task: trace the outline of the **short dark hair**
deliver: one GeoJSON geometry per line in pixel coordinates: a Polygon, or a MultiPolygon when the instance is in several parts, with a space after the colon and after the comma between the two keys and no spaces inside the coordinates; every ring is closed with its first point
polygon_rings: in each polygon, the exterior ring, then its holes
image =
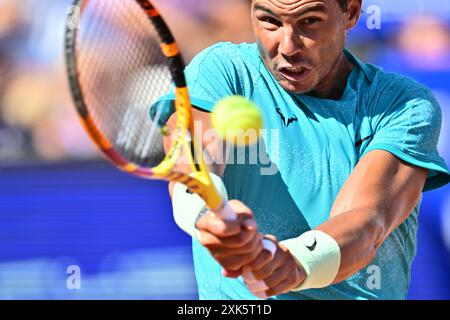
{"type": "Polygon", "coordinates": [[[339,4],[345,13],[347,11],[348,7],[348,0],[338,0],[339,4]]]}
{"type": "Polygon", "coordinates": [[[343,11],[346,12],[348,8],[348,0],[337,0],[343,11]]]}

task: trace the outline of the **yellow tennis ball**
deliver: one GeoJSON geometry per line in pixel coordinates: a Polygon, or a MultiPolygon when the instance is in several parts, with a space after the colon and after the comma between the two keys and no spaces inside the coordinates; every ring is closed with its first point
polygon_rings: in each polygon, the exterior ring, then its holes
{"type": "Polygon", "coordinates": [[[252,102],[242,96],[234,95],[225,98],[219,101],[214,107],[212,111],[211,118],[212,124],[222,138],[232,142],[234,145],[243,146],[255,143],[258,141],[260,131],[263,127],[263,117],[258,107],[252,102]]]}

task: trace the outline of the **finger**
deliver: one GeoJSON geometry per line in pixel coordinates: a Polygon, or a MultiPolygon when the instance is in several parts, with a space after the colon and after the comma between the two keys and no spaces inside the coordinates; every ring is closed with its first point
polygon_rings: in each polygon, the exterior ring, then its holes
{"type": "Polygon", "coordinates": [[[230,237],[239,234],[241,230],[241,225],[239,221],[232,221],[224,220],[218,216],[213,213],[209,211],[196,222],[196,228],[200,231],[205,231],[215,235],[219,237],[230,237]]]}
{"type": "Polygon", "coordinates": [[[252,250],[256,249],[256,245],[260,244],[262,249],[262,243],[258,234],[253,231],[241,231],[238,235],[230,237],[222,238],[208,232],[204,231],[197,231],[197,240],[204,246],[218,254],[234,253],[235,254],[245,254],[252,250]],[[236,251],[229,251],[234,250],[236,251]]]}
{"type": "Polygon", "coordinates": [[[223,257],[228,256],[253,254],[255,258],[263,249],[263,244],[260,235],[256,233],[252,232],[248,232],[242,231],[240,235],[235,237],[231,238],[220,239],[222,243],[220,246],[214,247],[214,253],[223,257]]]}
{"type": "Polygon", "coordinates": [[[291,277],[284,279],[284,280],[274,287],[266,291],[267,296],[273,296],[283,294],[288,292],[294,288],[295,288],[296,282],[296,277],[291,277]]]}
{"type": "Polygon", "coordinates": [[[261,281],[258,281],[246,284],[248,289],[253,293],[256,293],[265,292],[265,291],[270,289],[269,287],[264,281],[260,280],[261,281]]]}
{"type": "Polygon", "coordinates": [[[253,271],[254,276],[259,280],[263,280],[271,276],[275,270],[279,268],[284,261],[284,257],[285,253],[282,251],[278,250],[273,259],[268,263],[261,268],[253,271]]]}
{"type": "Polygon", "coordinates": [[[238,200],[230,200],[228,203],[238,215],[244,218],[253,218],[253,214],[251,210],[245,204],[238,200]]]}
{"type": "Polygon", "coordinates": [[[277,241],[275,237],[270,235],[266,235],[262,237],[263,249],[264,249],[248,266],[250,270],[258,270],[265,266],[266,265],[271,261],[272,261],[276,253],[277,247],[277,241]]]}
{"type": "Polygon", "coordinates": [[[243,221],[242,225],[245,230],[254,231],[258,230],[257,229],[257,224],[255,220],[251,218],[247,218],[243,221]]]}
{"type": "Polygon", "coordinates": [[[243,278],[245,283],[248,289],[253,293],[263,293],[267,290],[269,289],[269,288],[263,280],[257,280],[249,270],[247,266],[243,268],[243,273],[244,271],[243,278]]]}
{"type": "Polygon", "coordinates": [[[273,257],[272,258],[272,253],[267,250],[262,250],[260,254],[252,261],[250,262],[248,266],[249,266],[250,270],[255,271],[262,269],[265,266],[272,261],[273,257]]]}
{"type": "MultiPolygon", "coordinates": [[[[236,271],[242,268],[250,263],[259,253],[257,252],[251,252],[251,253],[244,255],[234,255],[227,257],[221,257],[217,258],[215,257],[224,268],[229,270],[236,271]]],[[[262,248],[262,247],[258,248],[261,252],[262,248]]]]}
{"type": "Polygon", "coordinates": [[[277,269],[268,277],[264,279],[265,283],[271,288],[275,287],[286,279],[290,277],[295,277],[295,268],[296,266],[289,263],[284,263],[286,264],[283,264],[277,269]]]}

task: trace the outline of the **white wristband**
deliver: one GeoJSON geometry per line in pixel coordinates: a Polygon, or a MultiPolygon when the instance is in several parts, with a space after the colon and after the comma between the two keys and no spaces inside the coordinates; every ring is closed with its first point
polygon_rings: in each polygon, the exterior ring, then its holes
{"type": "Polygon", "coordinates": [[[321,231],[313,230],[305,233],[296,238],[282,241],[279,243],[286,247],[304,269],[306,273],[306,280],[298,287],[291,291],[296,291],[315,288],[323,288],[333,283],[338,273],[341,260],[341,252],[338,244],[331,236],[321,231]]]}
{"type": "MultiPolygon", "coordinates": [[[[203,199],[200,198],[197,194],[189,192],[186,186],[180,183],[175,183],[172,193],[172,203],[174,220],[179,227],[191,236],[196,238],[197,234],[195,224],[199,215],[206,205],[203,199]]],[[[228,199],[227,191],[220,177],[210,172],[211,179],[220,194],[225,201],[228,199]]]]}

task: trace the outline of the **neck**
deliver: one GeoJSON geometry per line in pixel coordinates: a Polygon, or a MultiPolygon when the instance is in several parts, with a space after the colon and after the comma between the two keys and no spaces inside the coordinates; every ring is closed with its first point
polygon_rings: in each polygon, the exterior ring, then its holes
{"type": "Polygon", "coordinates": [[[346,56],[343,52],[336,61],[328,75],[324,79],[310,94],[312,96],[324,99],[339,100],[342,96],[345,90],[348,78],[354,66],[354,65],[346,56]]]}

